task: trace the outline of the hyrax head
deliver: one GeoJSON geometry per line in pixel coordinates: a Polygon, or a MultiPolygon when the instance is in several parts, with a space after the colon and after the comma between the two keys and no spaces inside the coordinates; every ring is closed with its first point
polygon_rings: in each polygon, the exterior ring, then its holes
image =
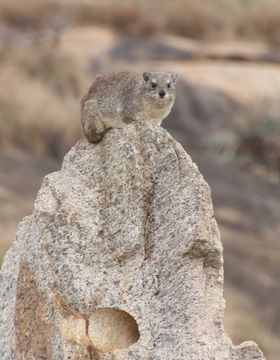
{"type": "Polygon", "coordinates": [[[143,78],[145,82],[145,86],[144,88],[145,94],[149,97],[151,101],[155,101],[164,103],[169,102],[167,103],[174,102],[175,98],[175,84],[177,80],[178,76],[175,74],[163,72],[143,72],[143,78]]]}

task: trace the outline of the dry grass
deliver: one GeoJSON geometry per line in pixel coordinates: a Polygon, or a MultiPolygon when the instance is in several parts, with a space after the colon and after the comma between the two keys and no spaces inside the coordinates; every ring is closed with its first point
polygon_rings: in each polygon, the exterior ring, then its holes
{"type": "Polygon", "coordinates": [[[21,30],[39,30],[54,29],[56,30],[62,27],[72,25],[90,25],[94,24],[107,26],[122,32],[133,34],[151,34],[161,29],[160,17],[149,15],[147,9],[151,7],[145,1],[145,7],[138,6],[135,1],[125,1],[121,3],[114,1],[105,1],[101,2],[97,1],[90,2],[84,1],[78,2],[51,1],[47,3],[40,0],[29,0],[22,3],[20,2],[16,4],[4,3],[0,6],[0,22],[10,27],[21,30]]]}
{"type": "Polygon", "coordinates": [[[262,350],[267,359],[278,359],[279,356],[280,346],[279,340],[276,334],[272,333],[271,329],[269,329],[269,324],[261,319],[261,312],[252,299],[249,298],[232,287],[226,286],[225,291],[226,306],[224,323],[226,331],[228,331],[233,342],[237,345],[250,339],[256,342],[262,350]]]}
{"type": "Polygon", "coordinates": [[[280,5],[279,1],[268,0],[268,1],[259,1],[252,2],[247,6],[246,11],[239,10],[239,14],[236,20],[235,29],[235,33],[237,37],[253,39],[258,38],[258,39],[268,41],[272,45],[280,45],[280,5]]]}
{"type": "Polygon", "coordinates": [[[79,64],[75,61],[74,57],[68,54],[64,54],[61,50],[54,45],[48,44],[42,47],[30,48],[25,52],[22,48],[12,54],[12,59],[7,59],[7,63],[13,63],[17,69],[18,68],[25,73],[25,75],[31,79],[36,79],[41,80],[44,84],[48,86],[59,96],[63,98],[75,99],[80,96],[84,84],[83,69],[81,69],[79,64]]]}
{"type": "Polygon", "coordinates": [[[0,147],[5,148],[14,147],[32,151],[38,154],[45,154],[59,159],[65,152],[69,145],[79,137],[80,132],[78,103],[75,98],[80,91],[81,72],[71,66],[71,62],[67,63],[65,58],[61,59],[44,50],[40,53],[37,48],[37,58],[29,53],[27,57],[24,53],[19,56],[14,56],[13,61],[9,61],[1,66],[2,73],[0,95],[0,147]]]}
{"type": "Polygon", "coordinates": [[[259,104],[253,109],[244,109],[240,119],[237,118],[232,127],[223,131],[220,130],[209,139],[208,150],[211,155],[221,159],[224,162],[231,162],[233,161],[241,167],[246,169],[264,178],[273,182],[279,182],[280,176],[280,108],[272,110],[265,102],[259,104]]]}
{"type": "Polygon", "coordinates": [[[127,0],[120,2],[115,0],[93,1],[82,0],[78,1],[52,0],[48,1],[36,0],[21,1],[17,0],[10,2],[1,0],[0,5],[0,21],[7,26],[23,30],[57,29],[66,26],[77,25],[100,24],[108,26],[124,33],[148,35],[158,32],[170,32],[198,39],[211,39],[238,38],[261,39],[273,44],[280,44],[280,3],[276,0],[238,0],[234,1],[228,0],[211,0],[207,1],[187,0],[179,0],[173,1],[165,0],[143,1],[127,0]]]}
{"type": "Polygon", "coordinates": [[[236,151],[236,155],[239,160],[243,162],[243,165],[252,170],[255,170],[262,173],[266,177],[270,174],[278,174],[277,180],[279,179],[280,169],[280,113],[272,114],[268,112],[264,114],[260,111],[259,115],[254,117],[260,120],[258,121],[251,121],[249,116],[247,120],[247,128],[239,137],[236,151]]]}
{"type": "Polygon", "coordinates": [[[59,5],[54,3],[46,3],[39,1],[28,1],[17,3],[18,2],[11,3],[3,1],[1,3],[0,16],[1,22],[15,28],[22,29],[30,29],[37,30],[47,25],[57,12],[59,5]]]}

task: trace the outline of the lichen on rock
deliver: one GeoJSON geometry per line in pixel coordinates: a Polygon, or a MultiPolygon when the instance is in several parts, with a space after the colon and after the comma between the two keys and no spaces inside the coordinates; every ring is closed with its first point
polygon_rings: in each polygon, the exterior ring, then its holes
{"type": "Polygon", "coordinates": [[[55,360],[65,359],[184,360],[227,360],[265,359],[255,343],[251,342],[244,343],[237,347],[233,346],[222,325],[224,305],[223,294],[223,262],[221,241],[213,211],[210,190],[196,166],[178,143],[162,128],[146,124],[134,123],[125,128],[110,130],[101,142],[94,145],[82,140],[75,145],[65,157],[61,170],[45,177],[34,206],[34,212],[21,223],[12,247],[6,256],[0,275],[0,309],[1,313],[0,330],[0,359],[5,360],[23,359],[28,360],[38,359],[55,360]]]}

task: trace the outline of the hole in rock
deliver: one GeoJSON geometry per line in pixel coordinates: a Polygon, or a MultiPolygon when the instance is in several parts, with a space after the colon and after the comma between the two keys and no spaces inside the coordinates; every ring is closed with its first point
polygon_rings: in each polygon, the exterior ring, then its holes
{"type": "Polygon", "coordinates": [[[89,320],[88,333],[93,345],[98,352],[106,352],[118,349],[123,349],[137,342],[140,336],[137,323],[133,317],[126,312],[115,308],[99,308],[94,311],[89,320]]]}

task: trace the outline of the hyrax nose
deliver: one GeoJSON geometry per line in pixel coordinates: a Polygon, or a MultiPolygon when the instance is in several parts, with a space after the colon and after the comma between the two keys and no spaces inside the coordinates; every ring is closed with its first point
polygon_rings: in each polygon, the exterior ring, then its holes
{"type": "Polygon", "coordinates": [[[166,94],[164,90],[160,90],[162,91],[159,91],[159,96],[162,98],[164,98],[165,94],[166,94]]]}

